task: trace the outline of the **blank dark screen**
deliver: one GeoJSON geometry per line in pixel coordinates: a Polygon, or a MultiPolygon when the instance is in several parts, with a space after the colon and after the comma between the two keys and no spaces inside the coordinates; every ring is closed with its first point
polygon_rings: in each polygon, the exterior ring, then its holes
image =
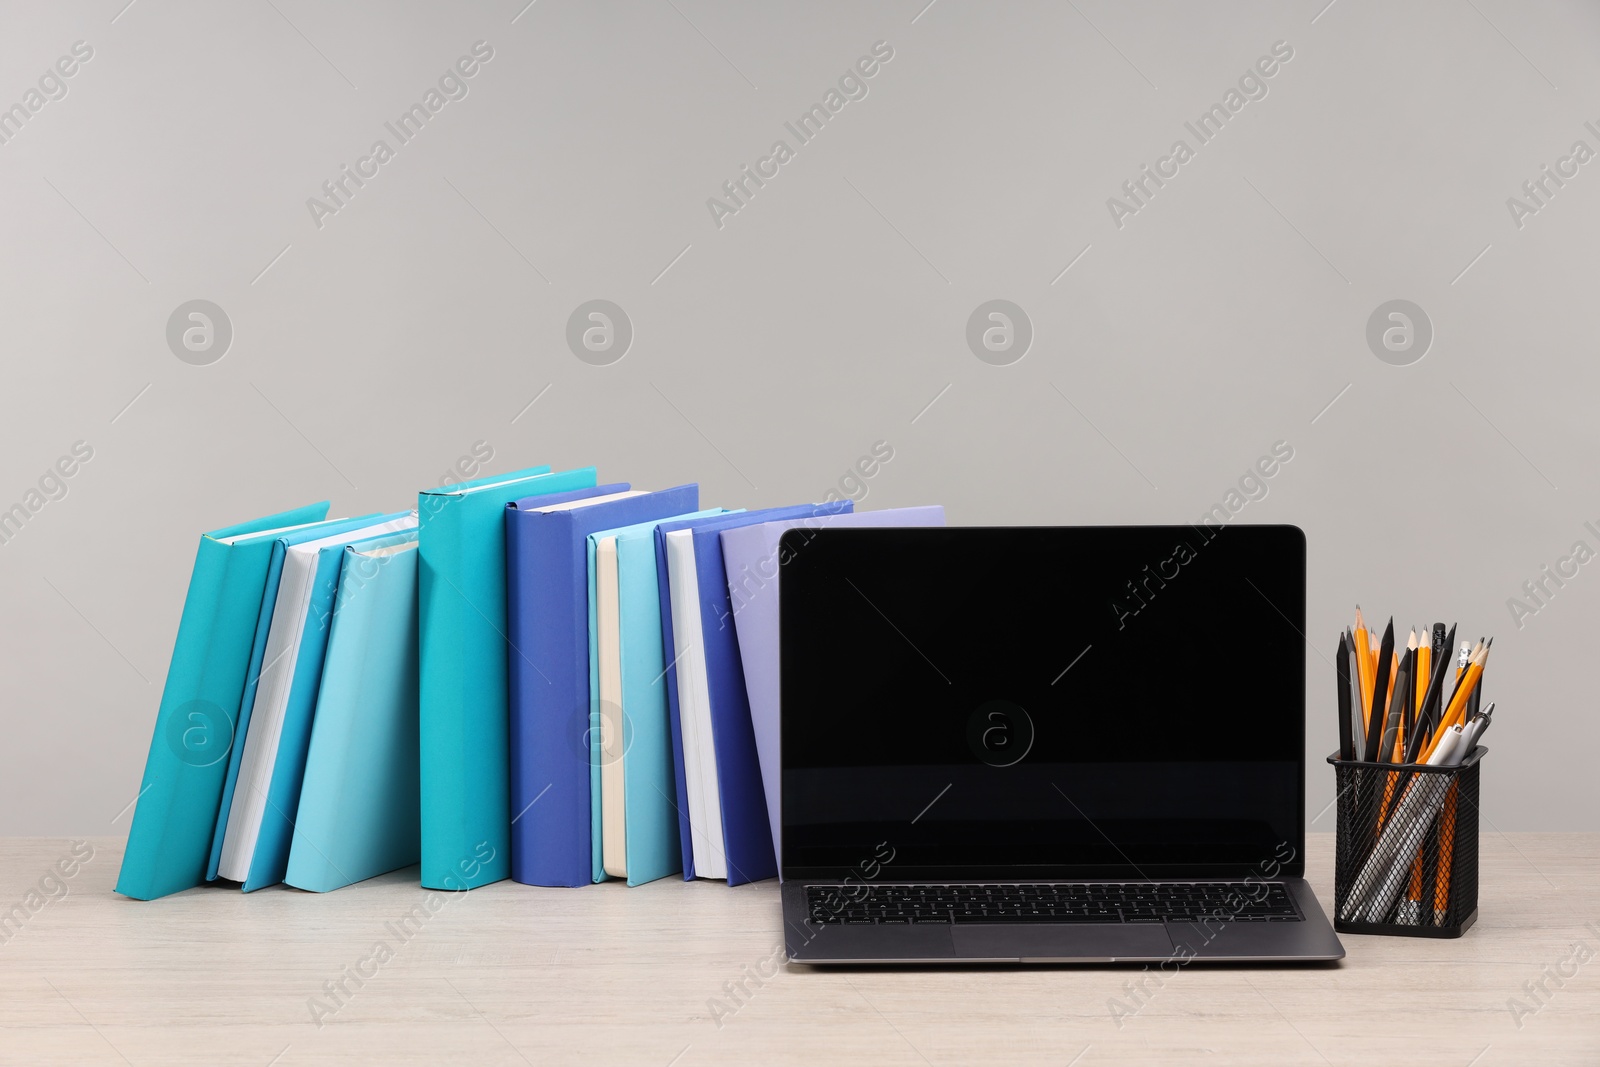
{"type": "Polygon", "coordinates": [[[1168,877],[1245,873],[1275,862],[1291,875],[1301,871],[1303,817],[1305,550],[1302,531],[1290,526],[854,529],[792,530],[780,551],[783,865],[786,874],[839,877],[892,855],[885,877],[1168,877]]]}

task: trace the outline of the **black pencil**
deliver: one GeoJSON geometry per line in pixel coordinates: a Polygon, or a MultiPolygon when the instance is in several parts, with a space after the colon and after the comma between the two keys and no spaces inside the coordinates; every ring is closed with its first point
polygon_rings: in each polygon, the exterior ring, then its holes
{"type": "Polygon", "coordinates": [[[1350,660],[1348,647],[1343,633],[1341,631],[1336,662],[1338,722],[1340,745],[1340,758],[1347,761],[1354,759],[1350,675],[1349,666],[1350,660]]]}
{"type": "Polygon", "coordinates": [[[1415,736],[1408,739],[1405,758],[1407,763],[1415,762],[1421,750],[1438,726],[1442,708],[1442,686],[1449,669],[1452,658],[1450,651],[1454,643],[1456,628],[1453,624],[1444,640],[1443,652],[1436,651],[1433,656],[1432,675],[1423,703],[1427,716],[1423,728],[1418,730],[1415,736]]]}
{"type": "Polygon", "coordinates": [[[1356,640],[1353,628],[1348,627],[1343,631],[1347,652],[1347,675],[1349,682],[1348,688],[1350,693],[1350,716],[1352,723],[1352,760],[1361,760],[1365,750],[1365,722],[1360,685],[1361,670],[1357,659],[1356,640]]]}
{"type": "Polygon", "coordinates": [[[1481,672],[1479,681],[1468,697],[1465,719],[1469,720],[1479,713],[1481,702],[1481,696],[1483,685],[1481,672]]]}
{"type": "Polygon", "coordinates": [[[1415,641],[1415,631],[1413,631],[1413,640],[1408,643],[1408,649],[1403,662],[1403,671],[1406,684],[1404,699],[1401,705],[1401,728],[1402,760],[1405,745],[1411,740],[1419,725],[1416,704],[1416,678],[1420,666],[1419,651],[1415,641]]]}
{"type": "Polygon", "coordinates": [[[1365,760],[1374,763],[1378,758],[1381,737],[1383,733],[1388,693],[1388,684],[1394,647],[1394,626],[1392,616],[1386,627],[1380,646],[1377,671],[1374,679],[1367,732],[1365,760]]]}
{"type": "MultiPolygon", "coordinates": [[[[1447,634],[1443,622],[1434,622],[1434,656],[1430,661],[1434,667],[1434,675],[1443,681],[1443,675],[1438,674],[1438,663],[1450,660],[1450,642],[1456,639],[1456,628],[1453,624],[1447,634]]],[[[1444,694],[1429,679],[1429,688],[1432,688],[1432,696],[1422,697],[1422,707],[1427,710],[1427,720],[1426,733],[1433,733],[1440,709],[1438,698],[1444,694]]]]}
{"type": "Polygon", "coordinates": [[[1410,651],[1400,659],[1387,714],[1384,721],[1383,735],[1381,739],[1379,759],[1385,762],[1395,762],[1394,750],[1402,719],[1402,710],[1406,702],[1406,690],[1413,684],[1410,680],[1410,651]]]}

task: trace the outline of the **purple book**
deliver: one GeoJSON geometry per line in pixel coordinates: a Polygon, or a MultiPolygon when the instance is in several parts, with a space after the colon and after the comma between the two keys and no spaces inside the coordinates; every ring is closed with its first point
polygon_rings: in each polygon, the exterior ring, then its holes
{"type": "Polygon", "coordinates": [[[788,530],[830,527],[920,527],[945,525],[944,508],[936,505],[813,517],[796,521],[778,521],[725,529],[720,534],[726,573],[774,846],[781,873],[781,828],[779,774],[780,723],[778,554],[780,537],[788,530]]]}

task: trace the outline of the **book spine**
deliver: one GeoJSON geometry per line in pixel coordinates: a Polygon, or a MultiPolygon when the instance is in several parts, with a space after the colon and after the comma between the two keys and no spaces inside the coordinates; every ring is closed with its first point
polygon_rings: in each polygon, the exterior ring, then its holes
{"type": "Polygon", "coordinates": [[[670,598],[670,579],[666,556],[664,535],[658,527],[652,538],[655,557],[660,620],[662,636],[665,683],[667,688],[669,742],[671,749],[678,821],[681,867],[685,880],[692,880],[695,876],[685,761],[680,712],[677,670],[678,655],[673,629],[670,598]]]}
{"type": "Polygon", "coordinates": [[[460,697],[464,685],[462,649],[458,647],[468,621],[463,616],[471,607],[457,591],[462,581],[461,498],[425,492],[419,496],[418,601],[419,669],[419,726],[421,821],[421,884],[427,888],[447,888],[446,879],[459,888],[455,873],[458,840],[467,819],[465,783],[460,780],[461,754],[472,739],[464,736],[460,697]]]}
{"type": "Polygon", "coordinates": [[[533,697],[533,684],[541,681],[530,666],[534,636],[532,624],[536,589],[531,581],[533,525],[540,518],[535,514],[508,509],[505,520],[506,618],[509,649],[507,668],[508,686],[508,755],[512,824],[512,877],[520,882],[529,860],[528,844],[521,831],[521,814],[533,798],[524,784],[532,779],[532,770],[528,763],[532,727],[530,703],[533,697]]]}

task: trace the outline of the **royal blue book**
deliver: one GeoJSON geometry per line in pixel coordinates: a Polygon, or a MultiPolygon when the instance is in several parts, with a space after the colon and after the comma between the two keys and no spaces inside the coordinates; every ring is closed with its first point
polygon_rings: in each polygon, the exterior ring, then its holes
{"type": "Polygon", "coordinates": [[[419,725],[421,812],[421,885],[434,889],[465,890],[505,879],[510,869],[510,823],[508,781],[508,656],[504,516],[508,502],[533,495],[587,489],[597,484],[594,467],[553,474],[544,466],[419,493],[419,725]]]}
{"type": "Polygon", "coordinates": [[[726,529],[766,522],[796,520],[851,512],[852,502],[840,501],[750,511],[714,519],[660,524],[655,530],[665,652],[668,664],[669,706],[674,734],[674,775],[679,788],[680,834],[685,878],[716,878],[734,885],[776,876],[776,862],[719,535],[726,529]]]}
{"type": "Polygon", "coordinates": [[[326,518],[327,501],[205,533],[200,538],[116,888],[119,893],[141,900],[153,899],[204,883],[224,780],[275,534],[326,518]]]}
{"type": "Polygon", "coordinates": [[[525,609],[523,597],[532,586],[516,579],[527,567],[523,554],[528,539],[515,535],[519,527],[510,513],[522,510],[564,504],[581,499],[592,500],[615,498],[634,492],[628,482],[602,485],[575,492],[534,497],[508,503],[504,532],[507,569],[507,633],[510,649],[508,664],[508,766],[516,766],[520,757],[515,755],[525,742],[538,743],[532,739],[524,739],[522,719],[510,711],[532,697],[525,687],[531,684],[542,685],[546,683],[538,670],[533,670],[524,650],[529,647],[531,610],[525,609]]]}
{"type": "Polygon", "coordinates": [[[517,541],[518,566],[508,578],[515,589],[509,595],[519,615],[520,653],[510,660],[518,696],[511,709],[515,740],[511,752],[512,878],[529,885],[572,886],[592,884],[590,788],[590,730],[600,728],[590,717],[586,541],[589,533],[695,511],[698,507],[698,487],[692,484],[652,493],[638,492],[539,509],[536,502],[506,512],[507,541],[517,541]]]}

